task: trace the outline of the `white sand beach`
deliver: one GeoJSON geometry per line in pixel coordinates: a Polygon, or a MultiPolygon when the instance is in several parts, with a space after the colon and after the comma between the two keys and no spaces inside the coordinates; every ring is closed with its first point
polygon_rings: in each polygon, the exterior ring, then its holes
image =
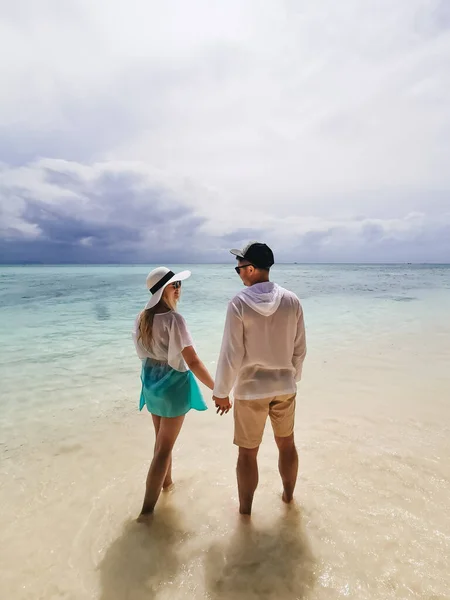
{"type": "MultiPolygon", "coordinates": [[[[257,492],[251,526],[239,522],[234,471],[236,451],[232,444],[232,418],[217,416],[213,410],[189,415],[175,451],[174,466],[175,489],[160,499],[150,528],[134,523],[142,499],[143,484],[152,450],[153,434],[149,415],[128,408],[116,409],[109,420],[92,420],[74,434],[68,423],[46,440],[27,442],[6,454],[2,462],[1,561],[1,598],[129,600],[179,598],[260,598],[363,599],[447,598],[449,586],[447,558],[450,550],[450,389],[448,324],[440,331],[387,335],[375,344],[352,344],[346,349],[310,351],[299,393],[296,433],[300,459],[300,471],[295,506],[288,508],[281,502],[275,450],[268,427],[260,454],[260,486],[257,492]]],[[[131,385],[126,396],[136,395],[137,385],[131,385]]]]}

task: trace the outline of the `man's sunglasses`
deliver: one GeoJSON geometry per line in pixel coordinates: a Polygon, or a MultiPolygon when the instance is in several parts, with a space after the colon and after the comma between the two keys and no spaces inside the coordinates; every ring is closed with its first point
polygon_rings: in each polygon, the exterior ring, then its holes
{"type": "Polygon", "coordinates": [[[251,264],[246,264],[248,265],[244,265],[235,267],[235,270],[237,274],[240,274],[240,270],[243,269],[248,268],[246,267],[255,266],[251,264]]]}
{"type": "Polygon", "coordinates": [[[171,286],[175,289],[181,288],[182,282],[180,281],[176,281],[172,283],[171,286]]]}

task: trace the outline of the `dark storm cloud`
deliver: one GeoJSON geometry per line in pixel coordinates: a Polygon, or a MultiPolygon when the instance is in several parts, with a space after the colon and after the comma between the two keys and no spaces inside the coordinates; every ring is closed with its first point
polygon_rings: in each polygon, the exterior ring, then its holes
{"type": "Polygon", "coordinates": [[[187,181],[137,163],[104,162],[89,165],[61,160],[43,159],[22,167],[0,166],[0,262],[75,262],[84,263],[222,262],[228,260],[230,247],[242,247],[251,240],[265,241],[273,248],[277,262],[374,262],[417,261],[444,262],[450,260],[450,212],[445,210],[449,196],[444,192],[424,195],[421,201],[414,201],[416,208],[432,208],[431,214],[421,210],[389,218],[358,213],[347,218],[283,216],[272,218],[244,208],[234,212],[233,220],[236,224],[256,222],[254,226],[227,228],[220,217],[207,219],[193,206],[215,202],[208,191],[187,181]]]}
{"type": "Polygon", "coordinates": [[[22,214],[24,219],[28,222],[37,225],[42,233],[43,238],[56,243],[63,243],[71,245],[79,243],[88,238],[91,246],[119,245],[130,240],[137,242],[141,241],[143,232],[138,225],[133,226],[106,223],[94,223],[80,216],[63,215],[57,207],[49,209],[42,203],[31,200],[25,200],[25,207],[22,214]]]}
{"type": "Polygon", "coordinates": [[[22,170],[16,179],[0,181],[0,207],[2,211],[2,226],[0,230],[1,262],[142,262],[149,262],[164,257],[194,261],[199,255],[199,237],[196,233],[204,221],[185,202],[182,189],[161,180],[152,179],[148,173],[129,170],[124,167],[100,165],[91,168],[62,161],[46,161],[46,163],[34,165],[25,174],[22,170]]]}

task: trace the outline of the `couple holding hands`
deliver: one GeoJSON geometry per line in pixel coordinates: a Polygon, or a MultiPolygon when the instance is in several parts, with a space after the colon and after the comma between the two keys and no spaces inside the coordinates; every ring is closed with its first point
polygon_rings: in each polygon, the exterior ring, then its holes
{"type": "Polygon", "coordinates": [[[133,337],[138,356],[142,360],[140,410],[146,405],[152,416],[156,436],[154,454],[147,477],[145,497],[139,520],[145,520],[153,511],[162,489],[171,487],[172,451],[187,412],[192,408],[201,411],[207,407],[195,378],[212,390],[217,412],[222,415],[232,408],[229,396],[232,389],[234,394],[234,442],[239,448],[237,471],[240,513],[250,515],[258,478],[257,456],[268,415],[272,424],[275,440],[279,450],[279,469],[283,485],[283,502],[292,502],[298,467],[298,457],[294,441],[294,428],[296,384],[301,378],[302,367],[306,352],[305,331],[302,307],[297,295],[269,281],[270,269],[274,263],[273,251],[265,244],[252,242],[242,250],[230,250],[237,260],[236,271],[246,287],[229,302],[215,382],[196,352],[184,318],[176,311],[182,284],[190,275],[189,270],[176,274],[164,267],[155,268],[147,277],[147,285],[152,297],[136,319],[133,337]]]}

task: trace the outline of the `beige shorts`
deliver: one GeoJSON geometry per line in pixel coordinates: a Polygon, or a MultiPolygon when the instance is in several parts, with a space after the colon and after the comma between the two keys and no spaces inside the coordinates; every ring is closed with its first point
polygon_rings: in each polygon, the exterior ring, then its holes
{"type": "Polygon", "coordinates": [[[293,433],[295,412],[295,404],[296,394],[289,394],[274,397],[252,400],[234,400],[234,419],[235,425],[234,442],[237,446],[250,449],[258,447],[261,443],[267,418],[269,415],[275,437],[287,437],[293,433]]]}

